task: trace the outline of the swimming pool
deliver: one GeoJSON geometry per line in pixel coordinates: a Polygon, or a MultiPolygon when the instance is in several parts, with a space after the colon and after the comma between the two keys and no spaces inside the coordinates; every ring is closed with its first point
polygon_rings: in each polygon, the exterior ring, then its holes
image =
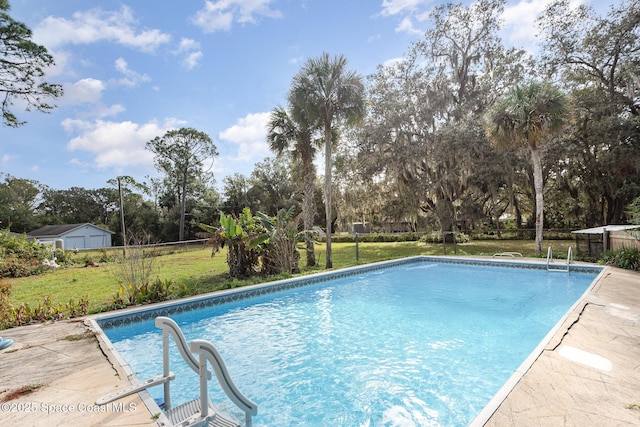
{"type": "MultiPolygon", "coordinates": [[[[593,268],[574,269],[570,274],[545,271],[540,265],[516,263],[492,263],[420,257],[300,279],[229,292],[216,298],[194,299],[183,304],[172,304],[97,320],[116,349],[141,380],[161,372],[160,335],[152,323],[157,314],[170,315],[182,328],[188,341],[199,337],[217,345],[237,386],[259,405],[255,426],[339,425],[344,426],[403,425],[468,425],[587,289],[601,269],[593,268]]],[[[172,388],[175,404],[197,396],[197,380],[176,353],[172,366],[177,378],[172,388]]],[[[212,399],[224,401],[225,397],[212,391],[212,399]]],[[[161,397],[160,388],[150,391],[153,397],[161,397]]]]}

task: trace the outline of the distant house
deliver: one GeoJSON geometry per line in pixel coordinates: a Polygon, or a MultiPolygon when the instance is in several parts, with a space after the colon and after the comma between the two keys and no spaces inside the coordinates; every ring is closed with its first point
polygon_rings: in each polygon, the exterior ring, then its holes
{"type": "Polygon", "coordinates": [[[48,225],[26,234],[40,243],[56,244],[59,248],[62,241],[62,249],[66,250],[77,249],[93,249],[97,248],[110,247],[112,243],[111,238],[114,233],[89,223],[84,223],[80,224],[48,225]]]}

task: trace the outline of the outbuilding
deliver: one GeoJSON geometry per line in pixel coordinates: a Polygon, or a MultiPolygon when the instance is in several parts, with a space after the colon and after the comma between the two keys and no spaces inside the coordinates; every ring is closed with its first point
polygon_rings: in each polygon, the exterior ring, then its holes
{"type": "Polygon", "coordinates": [[[116,234],[110,231],[89,223],[82,223],[79,224],[48,225],[28,233],[28,236],[43,244],[52,244],[64,250],[83,249],[91,249],[111,247],[112,243],[112,235],[116,234]]]}
{"type": "Polygon", "coordinates": [[[586,229],[572,231],[575,237],[577,254],[586,255],[593,257],[598,257],[607,251],[619,249],[623,247],[640,247],[640,235],[638,231],[640,225],[608,225],[586,229]]]}

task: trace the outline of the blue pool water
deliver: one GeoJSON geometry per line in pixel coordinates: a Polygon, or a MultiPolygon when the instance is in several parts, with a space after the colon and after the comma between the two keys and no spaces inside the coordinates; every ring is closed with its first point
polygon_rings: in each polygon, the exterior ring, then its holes
{"type": "MultiPolygon", "coordinates": [[[[199,338],[211,341],[220,351],[237,386],[258,405],[258,415],[253,419],[256,426],[467,426],[594,280],[596,273],[560,273],[541,270],[420,262],[377,270],[171,316],[180,325],[188,341],[199,338]]],[[[106,335],[142,380],[162,372],[161,334],[150,321],[105,330],[106,335]]],[[[177,374],[172,384],[173,405],[198,396],[197,377],[180,358],[174,346],[171,370],[177,374]]],[[[210,388],[213,402],[227,400],[213,383],[210,388]]],[[[162,386],[150,390],[153,397],[162,397],[162,386]]]]}

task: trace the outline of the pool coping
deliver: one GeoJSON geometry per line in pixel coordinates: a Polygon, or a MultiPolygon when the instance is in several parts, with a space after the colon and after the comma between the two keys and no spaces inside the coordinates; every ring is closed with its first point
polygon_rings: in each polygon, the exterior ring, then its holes
{"type": "MultiPolygon", "coordinates": [[[[196,296],[119,310],[110,314],[101,313],[86,318],[98,338],[124,371],[129,381],[135,383],[139,381],[134,371],[119,353],[102,328],[107,329],[150,320],[158,316],[168,316],[202,308],[238,301],[268,294],[310,285],[336,278],[342,278],[395,266],[421,262],[435,262],[445,264],[457,264],[543,270],[549,268],[544,260],[488,258],[470,258],[450,256],[415,256],[399,259],[379,262],[274,281],[245,286],[228,290],[216,291],[196,296]],[[134,321],[125,322],[134,315],[134,321]]],[[[572,263],[569,271],[553,270],[559,274],[575,272],[582,273],[598,273],[586,290],[558,321],[530,354],[470,423],[470,427],[483,426],[493,415],[505,399],[542,353],[545,348],[572,313],[585,299],[601,279],[608,267],[582,263],[572,263]]],[[[159,415],[156,421],[160,425],[164,425],[168,421],[157,403],[146,390],[138,394],[151,414],[159,415]]]]}

